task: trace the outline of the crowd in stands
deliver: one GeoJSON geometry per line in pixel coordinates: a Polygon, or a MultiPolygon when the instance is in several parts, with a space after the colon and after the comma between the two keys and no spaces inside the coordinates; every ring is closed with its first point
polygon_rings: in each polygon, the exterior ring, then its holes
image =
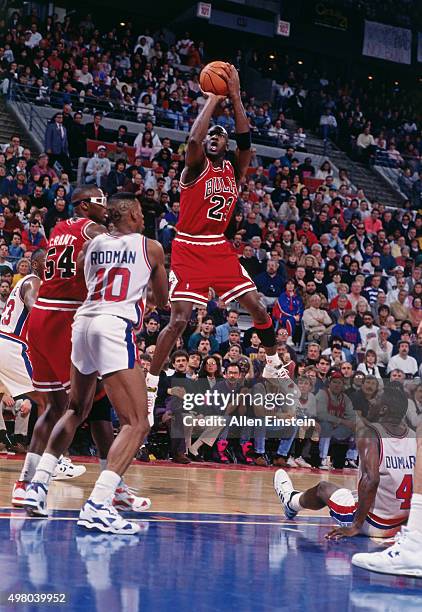
{"type": "MultiPolygon", "coordinates": [[[[252,325],[240,325],[242,316],[235,304],[224,304],[211,288],[208,306],[195,308],[190,324],[175,348],[161,378],[153,431],[141,457],[160,452],[158,439],[167,439],[168,447],[164,454],[179,463],[212,460],[224,463],[235,461],[251,464],[330,468],[329,455],[334,467],[356,467],[353,420],[357,414],[365,418],[387,379],[403,385],[409,393],[408,424],[414,429],[422,414],[422,333],[418,332],[422,317],[422,216],[414,210],[387,209],[381,201],[368,201],[363,188],[355,188],[344,169],[336,173],[328,160],[315,168],[310,157],[299,163],[294,146],[288,146],[286,152],[273,160],[262,160],[254,154],[249,174],[241,187],[238,201],[227,235],[240,262],[254,280],[277,328],[277,350],[291,378],[296,380],[300,393],[300,412],[318,420],[313,428],[289,428],[276,434],[240,426],[237,432],[206,426],[199,432],[181,424],[183,398],[190,385],[202,380],[208,389],[269,391],[262,374],[266,354],[252,325]]],[[[86,138],[116,144],[111,153],[105,144],[99,144],[95,154],[88,162],[83,180],[103,187],[110,194],[127,190],[137,195],[144,211],[146,236],[159,239],[169,254],[180,207],[179,179],[183,165],[185,144],[179,145],[157,135],[149,112],[142,116],[146,128],[131,142],[124,124],[111,137],[102,127],[102,113],[95,113],[90,124],[82,128],[79,111],[73,113],[73,99],[60,98],[60,108],[46,131],[45,152],[35,155],[21,144],[19,136],[11,134],[10,141],[0,145],[0,311],[4,306],[11,289],[29,270],[31,251],[46,247],[50,232],[58,221],[72,216],[70,174],[77,158],[86,154],[86,138]],[[129,161],[127,144],[135,145],[135,157],[129,161]]],[[[59,26],[52,20],[38,32],[37,22],[24,25],[18,16],[7,26],[21,42],[10,44],[4,33],[3,64],[6,51],[19,61],[33,49],[41,49],[41,40],[56,41],[59,53],[47,44],[47,65],[38,57],[43,75],[56,70],[63,84],[62,38],[75,42],[70,19],[59,26]]],[[[82,35],[72,68],[101,81],[97,59],[99,36],[89,16],[79,27],[82,35]]],[[[150,311],[138,339],[142,367],[148,371],[159,332],[168,321],[168,311],[150,311]]],[[[155,71],[172,62],[153,61],[164,48],[164,41],[149,40],[149,33],[136,37],[136,44],[155,71]]],[[[189,49],[201,58],[202,46],[195,47],[187,36],[165,52],[188,57],[189,49]]],[[[122,57],[126,79],[135,51],[129,44],[133,37],[123,30],[119,43],[126,41],[129,49],[122,57]]],[[[114,33],[100,39],[105,61],[116,40],[114,33]]],[[[244,405],[229,409],[242,415],[257,408],[244,405]]],[[[30,70],[18,73],[17,79],[32,78],[30,70]]],[[[226,118],[230,130],[230,109],[217,122],[226,118]]],[[[122,76],[114,62],[111,70],[122,76]]]]}

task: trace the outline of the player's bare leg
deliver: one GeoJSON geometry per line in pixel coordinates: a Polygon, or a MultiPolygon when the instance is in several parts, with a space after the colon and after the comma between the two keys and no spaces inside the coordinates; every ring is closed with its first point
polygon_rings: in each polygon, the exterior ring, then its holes
{"type": "Polygon", "coordinates": [[[380,573],[418,577],[422,577],[422,559],[421,555],[422,541],[422,422],[417,429],[417,450],[414,474],[414,486],[407,526],[402,528],[401,532],[397,534],[395,544],[381,552],[355,554],[352,558],[352,564],[361,568],[380,573]]]}
{"type": "Polygon", "coordinates": [[[140,367],[137,363],[133,369],[119,371],[104,377],[104,385],[108,396],[118,415],[121,428],[110,449],[108,455],[107,469],[122,476],[130,465],[141,443],[150,430],[147,418],[147,402],[145,381],[140,367]]]}
{"type": "MultiPolygon", "coordinates": [[[[33,478],[52,431],[56,423],[65,412],[69,399],[66,391],[61,391],[46,393],[41,393],[36,390],[28,394],[37,404],[42,411],[36,422],[30,444],[19,478],[15,483],[12,492],[12,504],[17,507],[21,507],[25,499],[27,487],[33,478]]],[[[74,478],[79,476],[87,470],[84,466],[75,466],[68,458],[63,457],[58,464],[55,476],[58,479],[65,479],[74,478]]]]}
{"type": "Polygon", "coordinates": [[[47,442],[46,448],[38,465],[30,485],[27,489],[24,505],[29,515],[34,516],[47,516],[46,507],[46,499],[49,485],[57,466],[60,456],[67,450],[73,439],[77,428],[87,417],[91,408],[95,393],[97,377],[97,372],[87,375],[82,375],[72,364],[71,373],[71,392],[69,400],[68,409],[56,423],[47,442]]]}
{"type": "Polygon", "coordinates": [[[290,519],[294,518],[299,511],[303,509],[319,510],[327,506],[331,496],[340,488],[329,482],[322,481],[313,487],[303,492],[295,490],[289,476],[284,470],[280,469],[275,472],[274,479],[274,488],[284,509],[285,516],[290,519]]]}
{"type": "Polygon", "coordinates": [[[168,324],[159,334],[150,369],[146,377],[146,381],[148,398],[148,413],[149,423],[152,427],[154,420],[153,414],[155,402],[157,395],[159,376],[162,369],[169,355],[177,340],[184,332],[192,314],[193,306],[193,302],[177,301],[172,302],[170,320],[168,324]]]}
{"type": "Polygon", "coordinates": [[[111,504],[112,499],[122,481],[122,477],[131,463],[140,444],[147,434],[149,429],[147,414],[147,403],[146,386],[140,366],[136,363],[134,369],[122,370],[104,376],[104,385],[107,394],[118,415],[121,428],[109,451],[107,465],[107,469],[103,471],[98,479],[90,496],[81,511],[77,525],[90,529],[98,529],[105,532],[135,534],[140,530],[139,525],[125,520],[118,514],[111,504]]]}
{"type": "Polygon", "coordinates": [[[31,442],[29,447],[29,451],[40,455],[44,452],[51,433],[55,425],[64,413],[68,404],[68,396],[64,390],[49,393],[49,402],[45,410],[38,419],[35,425],[31,442]]]}
{"type": "MultiPolygon", "coordinates": [[[[267,363],[262,374],[266,378],[278,378],[290,381],[288,373],[283,367],[276,349],[276,340],[274,328],[271,317],[270,317],[264,304],[261,300],[257,291],[253,290],[238,298],[238,302],[244,309],[248,311],[253,320],[253,324],[264,348],[267,356],[267,363]]],[[[290,382],[290,383],[294,388],[294,384],[290,382]]]]}
{"type": "Polygon", "coordinates": [[[185,330],[191,316],[193,308],[193,303],[182,301],[173,301],[171,307],[171,314],[169,323],[160,333],[158,337],[150,369],[150,373],[155,376],[159,375],[170,353],[176,342],[177,338],[181,336],[185,330]]]}
{"type": "MultiPolygon", "coordinates": [[[[108,420],[90,420],[91,433],[98,452],[100,467],[100,471],[106,470],[108,461],[107,457],[110,449],[114,441],[114,434],[112,422],[108,420]]],[[[113,506],[119,511],[126,511],[143,512],[147,510],[151,507],[151,500],[146,497],[142,497],[138,495],[136,490],[131,488],[122,480],[116,490],[113,500],[113,506]]]]}

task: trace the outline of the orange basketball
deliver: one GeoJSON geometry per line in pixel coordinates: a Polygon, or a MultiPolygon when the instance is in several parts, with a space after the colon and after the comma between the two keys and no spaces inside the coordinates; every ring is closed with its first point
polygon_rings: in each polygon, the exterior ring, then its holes
{"type": "Polygon", "coordinates": [[[199,78],[200,86],[203,91],[219,95],[227,95],[228,91],[226,81],[220,76],[224,73],[227,73],[227,66],[225,62],[219,61],[215,61],[206,65],[201,72],[199,78]]]}

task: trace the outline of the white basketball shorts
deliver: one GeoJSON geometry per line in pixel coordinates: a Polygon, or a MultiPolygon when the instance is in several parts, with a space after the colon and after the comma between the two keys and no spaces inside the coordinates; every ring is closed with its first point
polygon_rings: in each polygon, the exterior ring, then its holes
{"type": "MultiPolygon", "coordinates": [[[[353,521],[357,507],[358,497],[356,491],[352,491],[346,488],[340,488],[333,493],[328,502],[328,506],[331,516],[342,526],[350,526],[353,521]]],[[[386,517],[381,517],[369,511],[361,530],[362,535],[379,538],[390,538],[398,532],[401,526],[406,520],[402,518],[386,517]]]]}
{"type": "Polygon", "coordinates": [[[15,398],[35,390],[32,383],[32,367],[28,351],[28,347],[25,342],[16,337],[0,332],[0,380],[5,386],[12,397],[15,398]]]}
{"type": "Polygon", "coordinates": [[[101,376],[121,370],[134,368],[137,356],[137,350],[133,332],[132,322],[117,316],[104,314],[93,316],[77,315],[72,326],[72,362],[82,374],[87,375],[96,372],[101,376]]]}

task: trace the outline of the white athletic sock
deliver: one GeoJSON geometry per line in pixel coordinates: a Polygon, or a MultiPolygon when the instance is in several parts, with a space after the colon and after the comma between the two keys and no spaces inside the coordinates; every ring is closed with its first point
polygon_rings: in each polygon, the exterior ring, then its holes
{"type": "Polygon", "coordinates": [[[41,458],[39,462],[34,476],[32,480],[34,482],[40,482],[45,485],[48,486],[50,482],[51,478],[55,471],[59,459],[53,455],[48,453],[44,453],[41,458]]]}
{"type": "Polygon", "coordinates": [[[266,355],[266,360],[268,365],[272,367],[277,367],[282,364],[279,356],[278,353],[273,354],[275,355],[266,355]]]}
{"type": "Polygon", "coordinates": [[[121,480],[121,476],[112,471],[108,470],[104,470],[100,475],[96,482],[95,486],[90,496],[90,500],[97,504],[102,503],[110,502],[121,480]]]}
{"type": "Polygon", "coordinates": [[[410,511],[407,525],[410,531],[417,531],[422,534],[422,494],[414,493],[411,500],[411,507],[410,511]]]}
{"type": "Polygon", "coordinates": [[[148,372],[146,376],[146,383],[147,387],[151,387],[154,388],[158,387],[159,379],[159,375],[154,375],[149,372],[148,372]]]}
{"type": "Polygon", "coordinates": [[[34,475],[37,467],[41,459],[41,455],[31,452],[27,452],[24,463],[19,479],[21,481],[30,482],[34,475]]]}
{"type": "Polygon", "coordinates": [[[102,472],[106,469],[107,463],[107,459],[105,459],[99,458],[100,470],[100,472],[102,472]]]}
{"type": "Polygon", "coordinates": [[[302,505],[300,504],[299,500],[302,494],[302,492],[298,492],[293,494],[288,504],[291,509],[298,512],[303,509],[304,509],[302,505]]]}

